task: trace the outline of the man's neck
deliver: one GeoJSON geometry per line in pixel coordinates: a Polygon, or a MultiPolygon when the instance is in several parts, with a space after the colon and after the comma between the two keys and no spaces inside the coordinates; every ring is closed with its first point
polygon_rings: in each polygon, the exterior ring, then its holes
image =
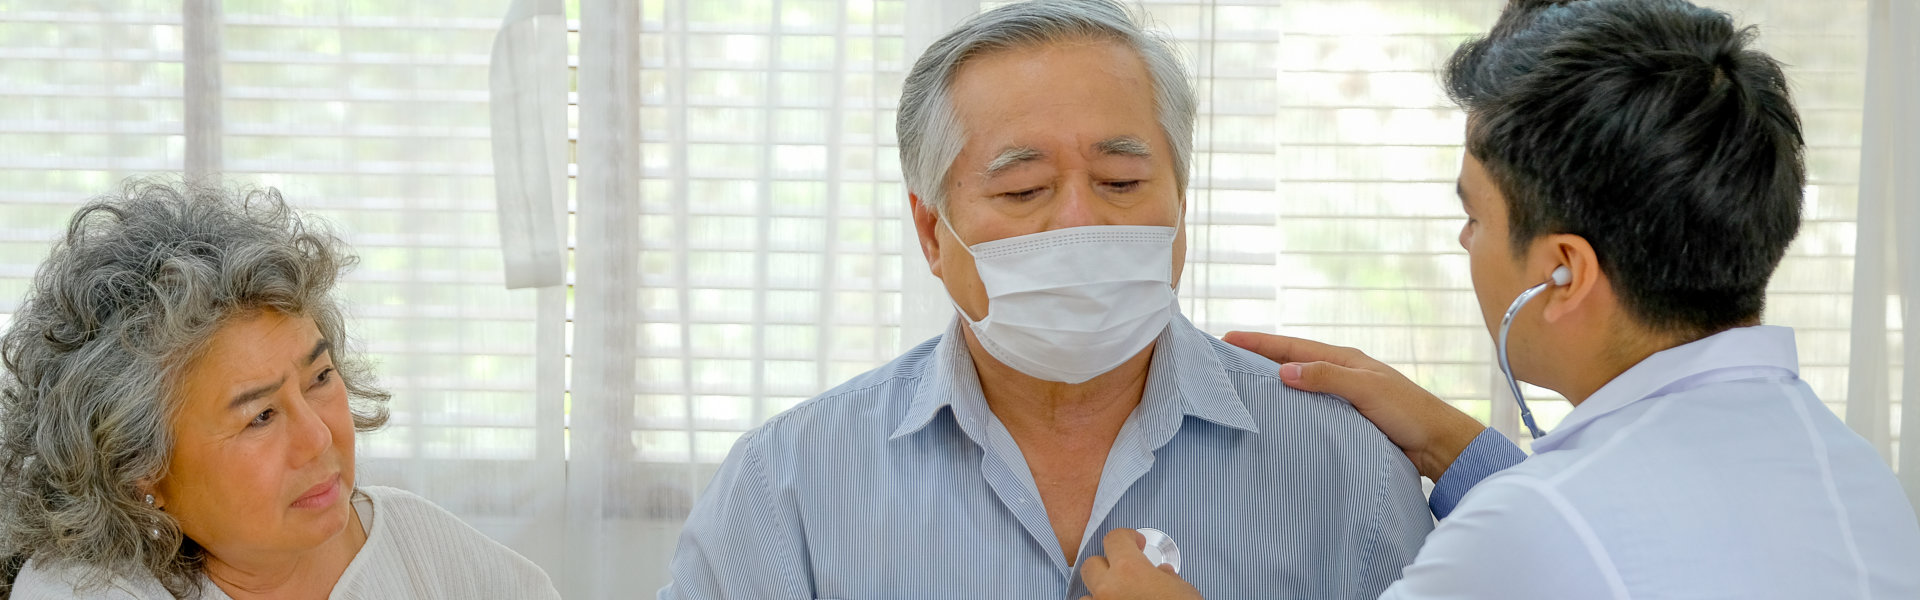
{"type": "MultiPolygon", "coordinates": [[[[1654,331],[1636,325],[1629,327],[1614,327],[1603,337],[1607,342],[1590,349],[1566,364],[1579,365],[1563,384],[1555,388],[1575,407],[1584,402],[1603,387],[1627,371],[1656,353],[1691,343],[1710,336],[1717,332],[1700,335],[1688,335],[1654,331]]],[[[1750,323],[1742,323],[1735,327],[1758,325],[1758,320],[1750,323]]]]}
{"type": "Polygon", "coordinates": [[[1066,563],[1074,566],[1091,520],[1095,520],[1093,505],[1104,475],[1105,464],[1120,431],[1144,395],[1153,348],[1151,344],[1117,368],[1077,385],[1047,381],[1026,375],[1002,363],[985,351],[969,328],[962,329],[988,407],[1019,446],[1066,563]]]}
{"type": "Polygon", "coordinates": [[[275,598],[326,598],[366,541],[366,534],[357,512],[348,504],[349,522],[341,532],[316,549],[297,553],[262,553],[232,552],[231,561],[209,551],[205,569],[207,576],[225,593],[236,600],[275,598]]]}
{"type": "Polygon", "coordinates": [[[1110,442],[1143,397],[1151,358],[1155,346],[1151,344],[1115,369],[1078,384],[1042,380],[1018,371],[995,358],[981,346],[972,331],[963,327],[962,332],[976,370],[988,408],[1018,440],[1037,433],[1063,440],[1091,436],[1110,442]]]}

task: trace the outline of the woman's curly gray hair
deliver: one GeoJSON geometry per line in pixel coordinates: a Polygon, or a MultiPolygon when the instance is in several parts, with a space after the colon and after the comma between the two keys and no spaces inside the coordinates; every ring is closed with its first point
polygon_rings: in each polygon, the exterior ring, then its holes
{"type": "Polygon", "coordinates": [[[266,308],[313,319],[324,337],[335,342],[336,366],[348,391],[356,430],[368,431],[385,423],[387,393],[375,387],[365,363],[347,350],[341,309],[330,293],[339,275],[356,261],[329,230],[288,207],[275,189],[231,188],[165,179],[130,180],[119,195],[96,198],[80,208],[36,275],[27,299],[0,340],[0,511],[0,556],[9,557],[4,579],[8,585],[29,556],[41,567],[79,568],[89,582],[104,583],[117,574],[147,570],[177,596],[197,596],[203,557],[199,546],[183,536],[174,518],[144,502],[143,486],[164,477],[173,441],[170,426],[177,402],[170,396],[181,371],[223,324],[266,308]]]}

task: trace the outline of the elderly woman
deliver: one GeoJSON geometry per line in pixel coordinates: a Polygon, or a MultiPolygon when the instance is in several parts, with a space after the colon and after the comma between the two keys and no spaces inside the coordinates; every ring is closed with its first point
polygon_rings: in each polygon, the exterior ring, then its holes
{"type": "Polygon", "coordinates": [[[286,207],[276,191],[235,191],[147,180],[130,184],[122,196],[98,199],[79,209],[0,343],[6,374],[0,378],[0,536],[13,598],[557,598],[541,569],[420,497],[392,488],[355,486],[355,435],[383,424],[386,398],[347,343],[341,309],[330,293],[340,273],[354,262],[336,238],[286,207]]]}

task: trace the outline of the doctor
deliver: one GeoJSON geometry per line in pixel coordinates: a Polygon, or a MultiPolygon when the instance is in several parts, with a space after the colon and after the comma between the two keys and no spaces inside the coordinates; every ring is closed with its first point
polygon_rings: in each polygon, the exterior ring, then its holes
{"type": "MultiPolygon", "coordinates": [[[[1444,85],[1470,115],[1458,193],[1468,219],[1460,233],[1483,317],[1496,337],[1511,314],[1510,374],[1561,393],[1577,406],[1555,430],[1535,440],[1531,457],[1388,367],[1356,350],[1277,336],[1237,333],[1228,340],[1281,362],[1280,375],[1291,387],[1344,395],[1437,483],[1431,503],[1441,523],[1384,598],[1920,598],[1920,528],[1891,471],[1867,443],[1842,425],[1800,378],[1793,330],[1760,325],[1767,283],[1797,230],[1805,180],[1800,125],[1779,64],[1753,47],[1754,30],[1737,28],[1726,14],[1677,0],[1512,0],[1487,38],[1463,43],[1447,66],[1444,85]]],[[[1106,556],[1089,560],[1083,575],[1096,600],[1199,597],[1176,576],[1143,558],[1140,534],[1117,528],[1104,537],[1106,556]]],[[[1233,558],[1187,555],[1185,564],[1233,558]]]]}

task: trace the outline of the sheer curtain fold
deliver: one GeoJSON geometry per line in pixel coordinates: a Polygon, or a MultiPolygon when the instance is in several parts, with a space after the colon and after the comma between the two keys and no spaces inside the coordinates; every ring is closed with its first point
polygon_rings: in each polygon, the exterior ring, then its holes
{"type": "Polygon", "coordinates": [[[1920,129],[1920,77],[1914,77],[1912,66],[1920,63],[1920,6],[1900,0],[1872,0],[1868,8],[1868,77],[1862,130],[1863,136],[1853,292],[1852,362],[1849,375],[1851,396],[1846,415],[1848,423],[1899,468],[1903,486],[1920,513],[1920,445],[1901,433],[1920,431],[1920,412],[1906,402],[1920,394],[1920,339],[1913,324],[1920,321],[1920,235],[1920,170],[1920,138],[1913,134],[1920,129]],[[1899,411],[1895,412],[1889,353],[1900,355],[1899,411]],[[1889,337],[1887,302],[1896,297],[1900,331],[1889,337]]]}
{"type": "Polygon", "coordinates": [[[350,313],[351,342],[374,358],[380,383],[393,393],[389,425],[358,439],[359,484],[396,486],[424,496],[549,570],[561,566],[560,502],[566,474],[561,413],[564,307],[551,290],[510,290],[501,259],[502,224],[493,171],[489,63],[507,0],[459,0],[427,4],[326,2],[300,5],[269,1],[219,3],[220,103],[197,108],[215,113],[221,123],[219,172],[232,182],[277,186],[292,204],[331,223],[361,260],[339,287],[350,313]]]}
{"type": "Polygon", "coordinates": [[[907,221],[891,127],[908,37],[937,35],[979,6],[973,2],[898,0],[860,2],[777,0],[730,5],[684,0],[617,3],[582,0],[580,17],[578,222],[568,527],[570,553],[562,590],[570,597],[614,597],[662,587],[682,521],[739,435],[767,418],[893,356],[902,347],[936,333],[951,309],[937,283],[904,283],[926,271],[907,221]],[[913,308],[931,296],[942,300],[924,315],[913,308]]]}
{"type": "Polygon", "coordinates": [[[490,64],[492,137],[496,198],[508,289],[561,285],[565,283],[568,140],[567,121],[568,71],[553,66],[566,63],[568,26],[562,0],[514,0],[495,39],[490,64]]]}
{"type": "Polygon", "coordinates": [[[1875,30],[1887,38],[1887,59],[1878,62],[1869,76],[1897,90],[1882,108],[1891,112],[1887,129],[1903,133],[1891,140],[1896,146],[1886,149],[1887,157],[1875,162],[1888,168],[1887,176],[1895,177],[1888,199],[1894,206],[1899,244],[1895,259],[1901,293],[1903,368],[1900,450],[1897,455],[1903,484],[1909,498],[1920,514],[1920,443],[1905,434],[1920,433],[1920,411],[1911,401],[1920,398],[1920,328],[1920,260],[1920,77],[1915,74],[1914,65],[1920,65],[1920,4],[1895,0],[1876,0],[1875,9],[1886,8],[1890,27],[1875,30]]]}
{"type": "Polygon", "coordinates": [[[624,504],[638,499],[623,493],[626,469],[633,461],[631,431],[635,383],[635,334],[643,322],[635,281],[642,238],[639,226],[641,145],[639,120],[641,51],[638,2],[584,0],[581,5],[579,75],[578,249],[576,256],[574,370],[567,479],[567,561],[554,577],[565,598],[603,598],[644,593],[648,585],[633,580],[632,572],[649,570],[648,547],[673,544],[670,539],[634,539],[624,504]]]}
{"type": "Polygon", "coordinates": [[[184,172],[190,178],[204,178],[218,174],[222,169],[223,114],[221,52],[222,3],[218,0],[186,0],[182,3],[183,55],[183,99],[185,110],[183,126],[187,133],[184,137],[184,172]]]}

